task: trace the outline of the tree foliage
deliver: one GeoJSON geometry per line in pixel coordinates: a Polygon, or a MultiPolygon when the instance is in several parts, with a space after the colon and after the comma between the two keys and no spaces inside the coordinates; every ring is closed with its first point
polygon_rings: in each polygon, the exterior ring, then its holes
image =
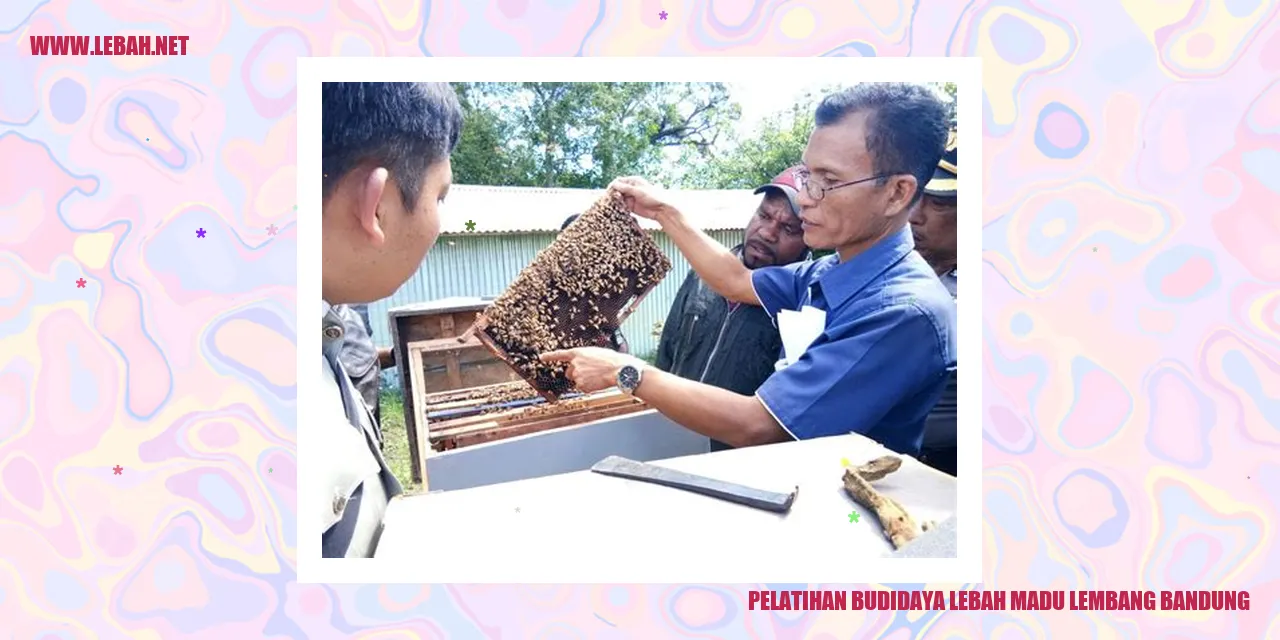
{"type": "MultiPolygon", "coordinates": [[[[683,174],[679,181],[680,187],[698,189],[738,189],[753,188],[767,182],[787,168],[800,162],[809,136],[813,129],[815,109],[825,95],[845,89],[848,85],[828,85],[798,97],[794,105],[789,108],[764,119],[754,130],[732,136],[715,156],[699,164],[692,163],[693,158],[684,158],[693,168],[683,174]]],[[[949,99],[949,115],[954,120],[956,87],[954,83],[941,83],[934,86],[949,99]]]]}
{"type": "Polygon", "coordinates": [[[956,119],[956,109],[957,87],[955,83],[949,82],[944,83],[936,83],[935,86],[939,88],[949,99],[949,116],[953,123],[956,119]]]}
{"type": "Polygon", "coordinates": [[[787,168],[799,163],[814,125],[814,109],[829,88],[818,92],[811,92],[801,96],[793,106],[763,119],[753,130],[741,132],[731,137],[716,156],[708,161],[695,165],[680,178],[680,186],[684,188],[703,189],[742,189],[753,188],[766,183],[787,168]]]}
{"type": "MultiPolygon", "coordinates": [[[[739,128],[740,106],[731,100],[728,88],[723,83],[455,83],[466,117],[462,137],[452,159],[457,183],[487,185],[599,188],[621,175],[640,175],[671,186],[695,189],[748,189],[764,184],[789,166],[799,163],[814,125],[814,110],[823,96],[845,87],[833,84],[797,97],[793,105],[761,120],[751,131],[739,128]]],[[[946,82],[935,86],[950,98],[953,119],[956,85],[946,82]]]]}
{"type": "Polygon", "coordinates": [[[665,149],[684,149],[706,157],[731,127],[740,110],[721,83],[455,83],[466,117],[463,134],[453,157],[455,179],[461,183],[524,186],[600,188],[617,176],[632,174],[665,177],[665,149]]]}

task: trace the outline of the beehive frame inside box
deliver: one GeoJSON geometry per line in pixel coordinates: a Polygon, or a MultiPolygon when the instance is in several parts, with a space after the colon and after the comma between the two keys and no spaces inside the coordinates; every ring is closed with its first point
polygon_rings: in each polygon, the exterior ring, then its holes
{"type": "Polygon", "coordinates": [[[425,405],[424,396],[520,379],[510,368],[475,339],[457,342],[456,338],[472,325],[490,301],[479,298],[448,298],[404,306],[389,310],[388,319],[399,380],[404,393],[404,417],[411,462],[412,479],[421,483],[424,458],[430,452],[428,426],[420,419],[425,405]],[[427,368],[436,372],[428,375],[427,368]]]}
{"type": "MultiPolygon", "coordinates": [[[[430,425],[428,436],[432,451],[439,452],[600,420],[605,418],[643,411],[647,408],[640,400],[615,390],[580,396],[553,404],[530,404],[518,407],[507,407],[491,404],[478,411],[466,411],[494,398],[487,400],[479,398],[450,402],[444,397],[427,397],[424,405],[432,410],[461,405],[462,417],[423,421],[430,425]]],[[[494,385],[473,390],[481,393],[492,392],[496,398],[524,395],[511,392],[507,385],[494,385]]],[[[525,382],[519,381],[529,395],[538,396],[525,382]]]]}
{"type": "Polygon", "coordinates": [[[475,323],[459,340],[474,336],[513,369],[550,402],[574,388],[565,375],[565,365],[543,363],[538,356],[549,351],[587,346],[609,346],[616,330],[671,269],[671,262],[626,209],[622,195],[611,188],[534,259],[477,319],[475,323]]]}

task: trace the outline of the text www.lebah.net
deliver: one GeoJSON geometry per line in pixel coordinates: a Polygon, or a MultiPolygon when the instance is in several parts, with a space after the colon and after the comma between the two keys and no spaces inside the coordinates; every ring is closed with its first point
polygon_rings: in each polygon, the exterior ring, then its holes
{"type": "Polygon", "coordinates": [[[111,36],[77,36],[31,35],[30,39],[32,55],[76,56],[95,55],[122,56],[187,55],[187,42],[190,36],[153,36],[149,35],[111,36]]]}

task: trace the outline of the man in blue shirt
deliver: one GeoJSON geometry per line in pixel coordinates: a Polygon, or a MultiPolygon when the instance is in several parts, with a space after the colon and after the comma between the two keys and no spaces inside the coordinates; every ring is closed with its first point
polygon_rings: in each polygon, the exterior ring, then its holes
{"type": "Polygon", "coordinates": [[[800,202],[805,244],[814,249],[833,249],[836,255],[783,267],[748,270],[734,254],[700,231],[655,188],[635,178],[614,181],[635,214],[658,221],[706,283],[729,300],[761,306],[772,316],[812,306],[824,313],[824,330],[799,357],[766,380],[753,397],[683,379],[609,350],[590,348],[544,353],[544,360],[569,363],[568,373],[580,389],[590,392],[616,385],[691,430],[737,447],[849,433],[861,433],[902,454],[916,455],[920,448],[926,415],[942,393],[949,367],[955,366],[955,304],[928,264],[915,252],[906,219],[944,152],[949,123],[945,106],[936,93],[918,84],[864,83],[825,98],[815,112],[815,127],[805,151],[800,202]]]}
{"type": "MultiPolygon", "coordinates": [[[[761,307],[728,301],[705,284],[691,269],[676,297],[662,328],[655,366],[660,370],[742,394],[752,395],[774,371],[782,348],[781,337],[772,317],[761,307]]],[[[798,177],[804,167],[790,167],[756,190],[756,194],[765,194],[746,226],[742,243],[731,249],[749,269],[791,264],[811,257],[804,244],[800,216],[798,177]]],[[[711,451],[725,450],[729,445],[712,439],[711,451]]]]}

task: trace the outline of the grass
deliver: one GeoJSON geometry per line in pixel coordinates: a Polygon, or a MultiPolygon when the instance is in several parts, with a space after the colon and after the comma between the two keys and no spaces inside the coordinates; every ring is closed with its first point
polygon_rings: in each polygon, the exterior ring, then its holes
{"type": "Polygon", "coordinates": [[[412,481],[410,453],[404,417],[404,403],[400,390],[395,388],[383,388],[380,394],[380,406],[383,440],[383,454],[390,469],[400,482],[406,493],[417,493],[421,491],[421,485],[412,481]]]}

